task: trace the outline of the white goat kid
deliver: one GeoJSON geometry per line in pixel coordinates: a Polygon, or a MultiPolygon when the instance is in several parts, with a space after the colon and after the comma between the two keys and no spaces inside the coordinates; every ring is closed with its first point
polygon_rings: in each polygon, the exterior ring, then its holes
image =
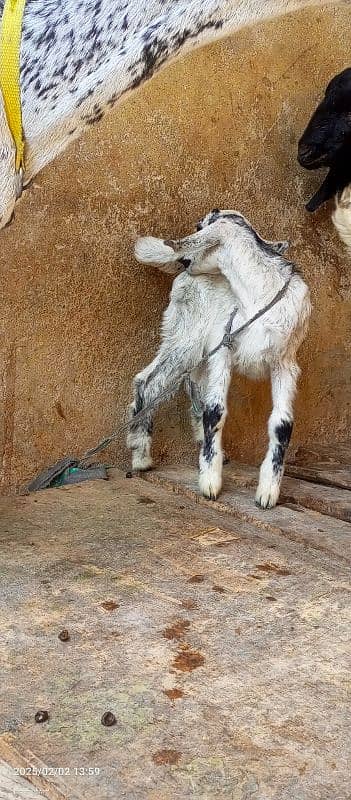
{"type": "MultiPolygon", "coordinates": [[[[16,201],[23,189],[38,172],[61,152],[88,127],[100,121],[126,93],[133,91],[163,66],[191,49],[267,18],[309,6],[334,4],[335,0],[244,0],[133,0],[30,0],[26,0],[23,23],[20,78],[23,126],[26,144],[24,174],[15,172],[15,149],[8,126],[0,90],[0,229],[11,219],[16,201]]],[[[3,10],[5,0],[0,0],[0,15],[3,10]]]]}
{"type": "MultiPolygon", "coordinates": [[[[199,224],[197,233],[178,241],[156,239],[152,237],[141,238],[136,242],[135,255],[140,262],[159,264],[162,270],[174,274],[186,268],[173,282],[169,305],[164,314],[162,329],[162,342],[155,360],[135,377],[131,418],[151,404],[158,405],[167,389],[171,395],[182,383],[182,372],[190,373],[186,384],[192,401],[191,416],[196,440],[201,444],[199,486],[204,496],[214,500],[221,490],[223,455],[221,445],[222,431],[227,413],[227,397],[232,367],[255,378],[270,371],[272,390],[273,408],[269,421],[269,447],[261,467],[256,502],[263,508],[273,507],[277,503],[283,474],[285,453],[289,443],[293,424],[293,404],[299,370],[296,360],[296,353],[305,336],[311,309],[308,287],[292,263],[282,256],[288,246],[288,242],[269,242],[261,238],[244,217],[235,211],[213,210],[199,224]],[[287,281],[286,292],[278,302],[237,337],[232,348],[222,347],[204,363],[197,366],[222,340],[230,316],[235,306],[234,330],[245,323],[274,298],[287,281]]],[[[136,419],[128,436],[128,445],[132,452],[132,466],[134,470],[146,470],[152,466],[151,452],[152,410],[136,419]]]]}

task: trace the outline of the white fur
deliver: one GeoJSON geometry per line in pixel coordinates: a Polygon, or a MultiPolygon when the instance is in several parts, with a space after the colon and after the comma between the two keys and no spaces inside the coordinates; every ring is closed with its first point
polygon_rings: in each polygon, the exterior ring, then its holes
{"type": "Polygon", "coordinates": [[[165,264],[177,260],[177,255],[171,247],[166,245],[163,241],[154,237],[141,237],[136,241],[134,253],[137,260],[142,263],[154,263],[165,264]]]}
{"type": "Polygon", "coordinates": [[[351,255],[351,185],[348,185],[342,192],[340,199],[336,198],[336,206],[332,216],[332,219],[340,237],[346,247],[348,255],[351,255]]]}
{"type": "MultiPolygon", "coordinates": [[[[296,353],[306,333],[311,309],[308,287],[291,262],[279,255],[286,247],[285,242],[268,242],[260,238],[244,217],[237,212],[223,211],[205,216],[200,232],[174,242],[170,261],[174,273],[178,270],[173,258],[186,258],[190,263],[189,269],[174,279],[169,304],[163,318],[161,347],[154,361],[135,377],[132,415],[151,403],[158,404],[161,393],[167,390],[176,391],[181,383],[181,374],[187,371],[191,374],[186,384],[192,400],[191,412],[195,439],[201,443],[199,484],[202,493],[213,500],[221,490],[223,453],[221,444],[222,432],[227,410],[227,396],[232,368],[255,377],[269,372],[271,376],[273,408],[269,423],[269,448],[261,468],[256,500],[262,508],[274,506],[278,500],[285,458],[293,420],[293,404],[299,370],[296,360],[296,353]],[[223,347],[201,367],[196,365],[221,341],[233,307],[238,309],[231,329],[237,329],[273,299],[289,277],[290,282],[284,297],[265,314],[238,336],[233,351],[223,347]]],[[[137,470],[147,451],[149,468],[151,437],[152,411],[146,418],[136,420],[128,436],[128,444],[133,452],[132,467],[137,470]]],[[[159,239],[159,247],[153,246],[154,257],[163,264],[165,250],[163,241],[159,239]]],[[[137,244],[139,258],[143,249],[145,238],[137,244]]]]}
{"type": "MultiPolygon", "coordinates": [[[[26,142],[25,175],[15,176],[14,149],[3,108],[3,101],[0,91],[0,228],[11,219],[15,203],[25,185],[88,127],[97,122],[124,96],[131,92],[173,59],[200,45],[267,18],[311,6],[334,4],[334,0],[176,0],[126,0],[122,3],[111,0],[50,0],[27,0],[24,15],[21,48],[21,89],[23,125],[26,142]]],[[[0,0],[0,14],[3,8],[4,0],[0,0]]]]}

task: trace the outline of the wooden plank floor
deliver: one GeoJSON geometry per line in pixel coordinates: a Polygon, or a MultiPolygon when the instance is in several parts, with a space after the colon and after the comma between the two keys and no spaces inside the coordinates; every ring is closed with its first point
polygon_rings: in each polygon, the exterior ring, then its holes
{"type": "MultiPolygon", "coordinates": [[[[316,482],[316,469],[309,468],[309,478],[301,477],[301,471],[306,474],[307,468],[303,469],[293,466],[289,466],[284,480],[278,509],[266,512],[252,509],[252,498],[255,494],[258,480],[258,469],[240,464],[231,464],[224,468],[224,486],[225,492],[220,495],[219,504],[227,503],[231,506],[229,494],[236,500],[247,497],[252,516],[258,521],[271,521],[275,524],[281,520],[283,525],[283,507],[289,507],[296,512],[298,508],[313,510],[329,517],[351,522],[351,488],[340,488],[339,484],[331,484],[332,475],[337,476],[337,471],[326,468],[318,467],[318,482],[316,482]],[[241,495],[240,489],[250,490],[241,495]],[[331,483],[321,483],[322,479],[331,483]]],[[[185,468],[174,468],[149,473],[144,476],[147,480],[159,480],[163,475],[166,480],[170,478],[183,487],[187,481],[196,494],[197,474],[193,469],[185,468]]],[[[351,485],[351,470],[342,469],[345,484],[349,479],[351,485]]],[[[324,524],[326,528],[335,523],[328,523],[325,519],[324,524]]],[[[292,522],[295,515],[291,514],[288,518],[294,527],[292,522]]],[[[308,514],[306,520],[310,519],[308,514]]]]}
{"type": "Polygon", "coordinates": [[[219,502],[209,503],[197,497],[195,470],[165,469],[131,481],[115,471],[108,483],[98,482],[0,500],[0,605],[2,621],[0,635],[0,799],[95,800],[191,800],[349,800],[350,726],[349,702],[350,558],[350,490],[301,480],[300,473],[286,479],[280,507],[264,513],[254,506],[255,470],[236,465],[227,466],[224,491],[219,502]],[[108,709],[115,714],[116,724],[108,729],[101,724],[101,716],[108,709]],[[37,725],[33,718],[38,709],[48,710],[49,721],[37,725]],[[64,627],[70,631],[70,640],[62,643],[57,636],[64,627]],[[27,777],[18,781],[14,769],[28,767],[27,777]]]}
{"type": "Polygon", "coordinates": [[[286,474],[295,477],[318,484],[331,487],[351,490],[351,446],[348,444],[339,444],[335,447],[319,445],[312,449],[299,448],[293,460],[287,466],[286,474]]]}
{"type": "Polygon", "coordinates": [[[0,800],[43,800],[43,794],[37,791],[37,789],[17,773],[13,767],[5,762],[0,757],[0,800]]]}

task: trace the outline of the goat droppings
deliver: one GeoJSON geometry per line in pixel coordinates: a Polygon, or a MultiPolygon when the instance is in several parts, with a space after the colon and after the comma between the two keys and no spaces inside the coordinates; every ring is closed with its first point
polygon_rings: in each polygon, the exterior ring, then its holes
{"type": "Polygon", "coordinates": [[[36,712],[35,717],[35,722],[38,723],[43,723],[49,720],[49,715],[47,711],[45,710],[40,710],[36,712]]]}
{"type": "Polygon", "coordinates": [[[115,716],[112,712],[108,711],[103,714],[103,715],[101,719],[101,724],[106,727],[110,727],[116,724],[116,718],[115,716]]]}

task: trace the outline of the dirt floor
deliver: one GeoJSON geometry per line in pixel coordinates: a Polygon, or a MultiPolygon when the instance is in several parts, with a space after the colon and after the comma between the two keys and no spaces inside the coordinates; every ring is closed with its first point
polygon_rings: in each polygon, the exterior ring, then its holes
{"type": "Polygon", "coordinates": [[[169,469],[130,480],[115,471],[108,480],[0,500],[1,659],[0,664],[0,799],[55,800],[186,800],[194,797],[206,800],[349,800],[349,676],[351,472],[344,463],[333,463],[327,454],[301,453],[289,468],[279,509],[263,513],[253,505],[255,470],[235,465],[226,467],[225,488],[219,503],[209,503],[197,498],[195,470],[169,469]],[[106,710],[115,714],[116,724],[106,728],[100,721],[106,710]],[[37,710],[48,711],[48,722],[35,723],[37,710]],[[68,642],[57,638],[63,629],[69,630],[68,642]]]}

